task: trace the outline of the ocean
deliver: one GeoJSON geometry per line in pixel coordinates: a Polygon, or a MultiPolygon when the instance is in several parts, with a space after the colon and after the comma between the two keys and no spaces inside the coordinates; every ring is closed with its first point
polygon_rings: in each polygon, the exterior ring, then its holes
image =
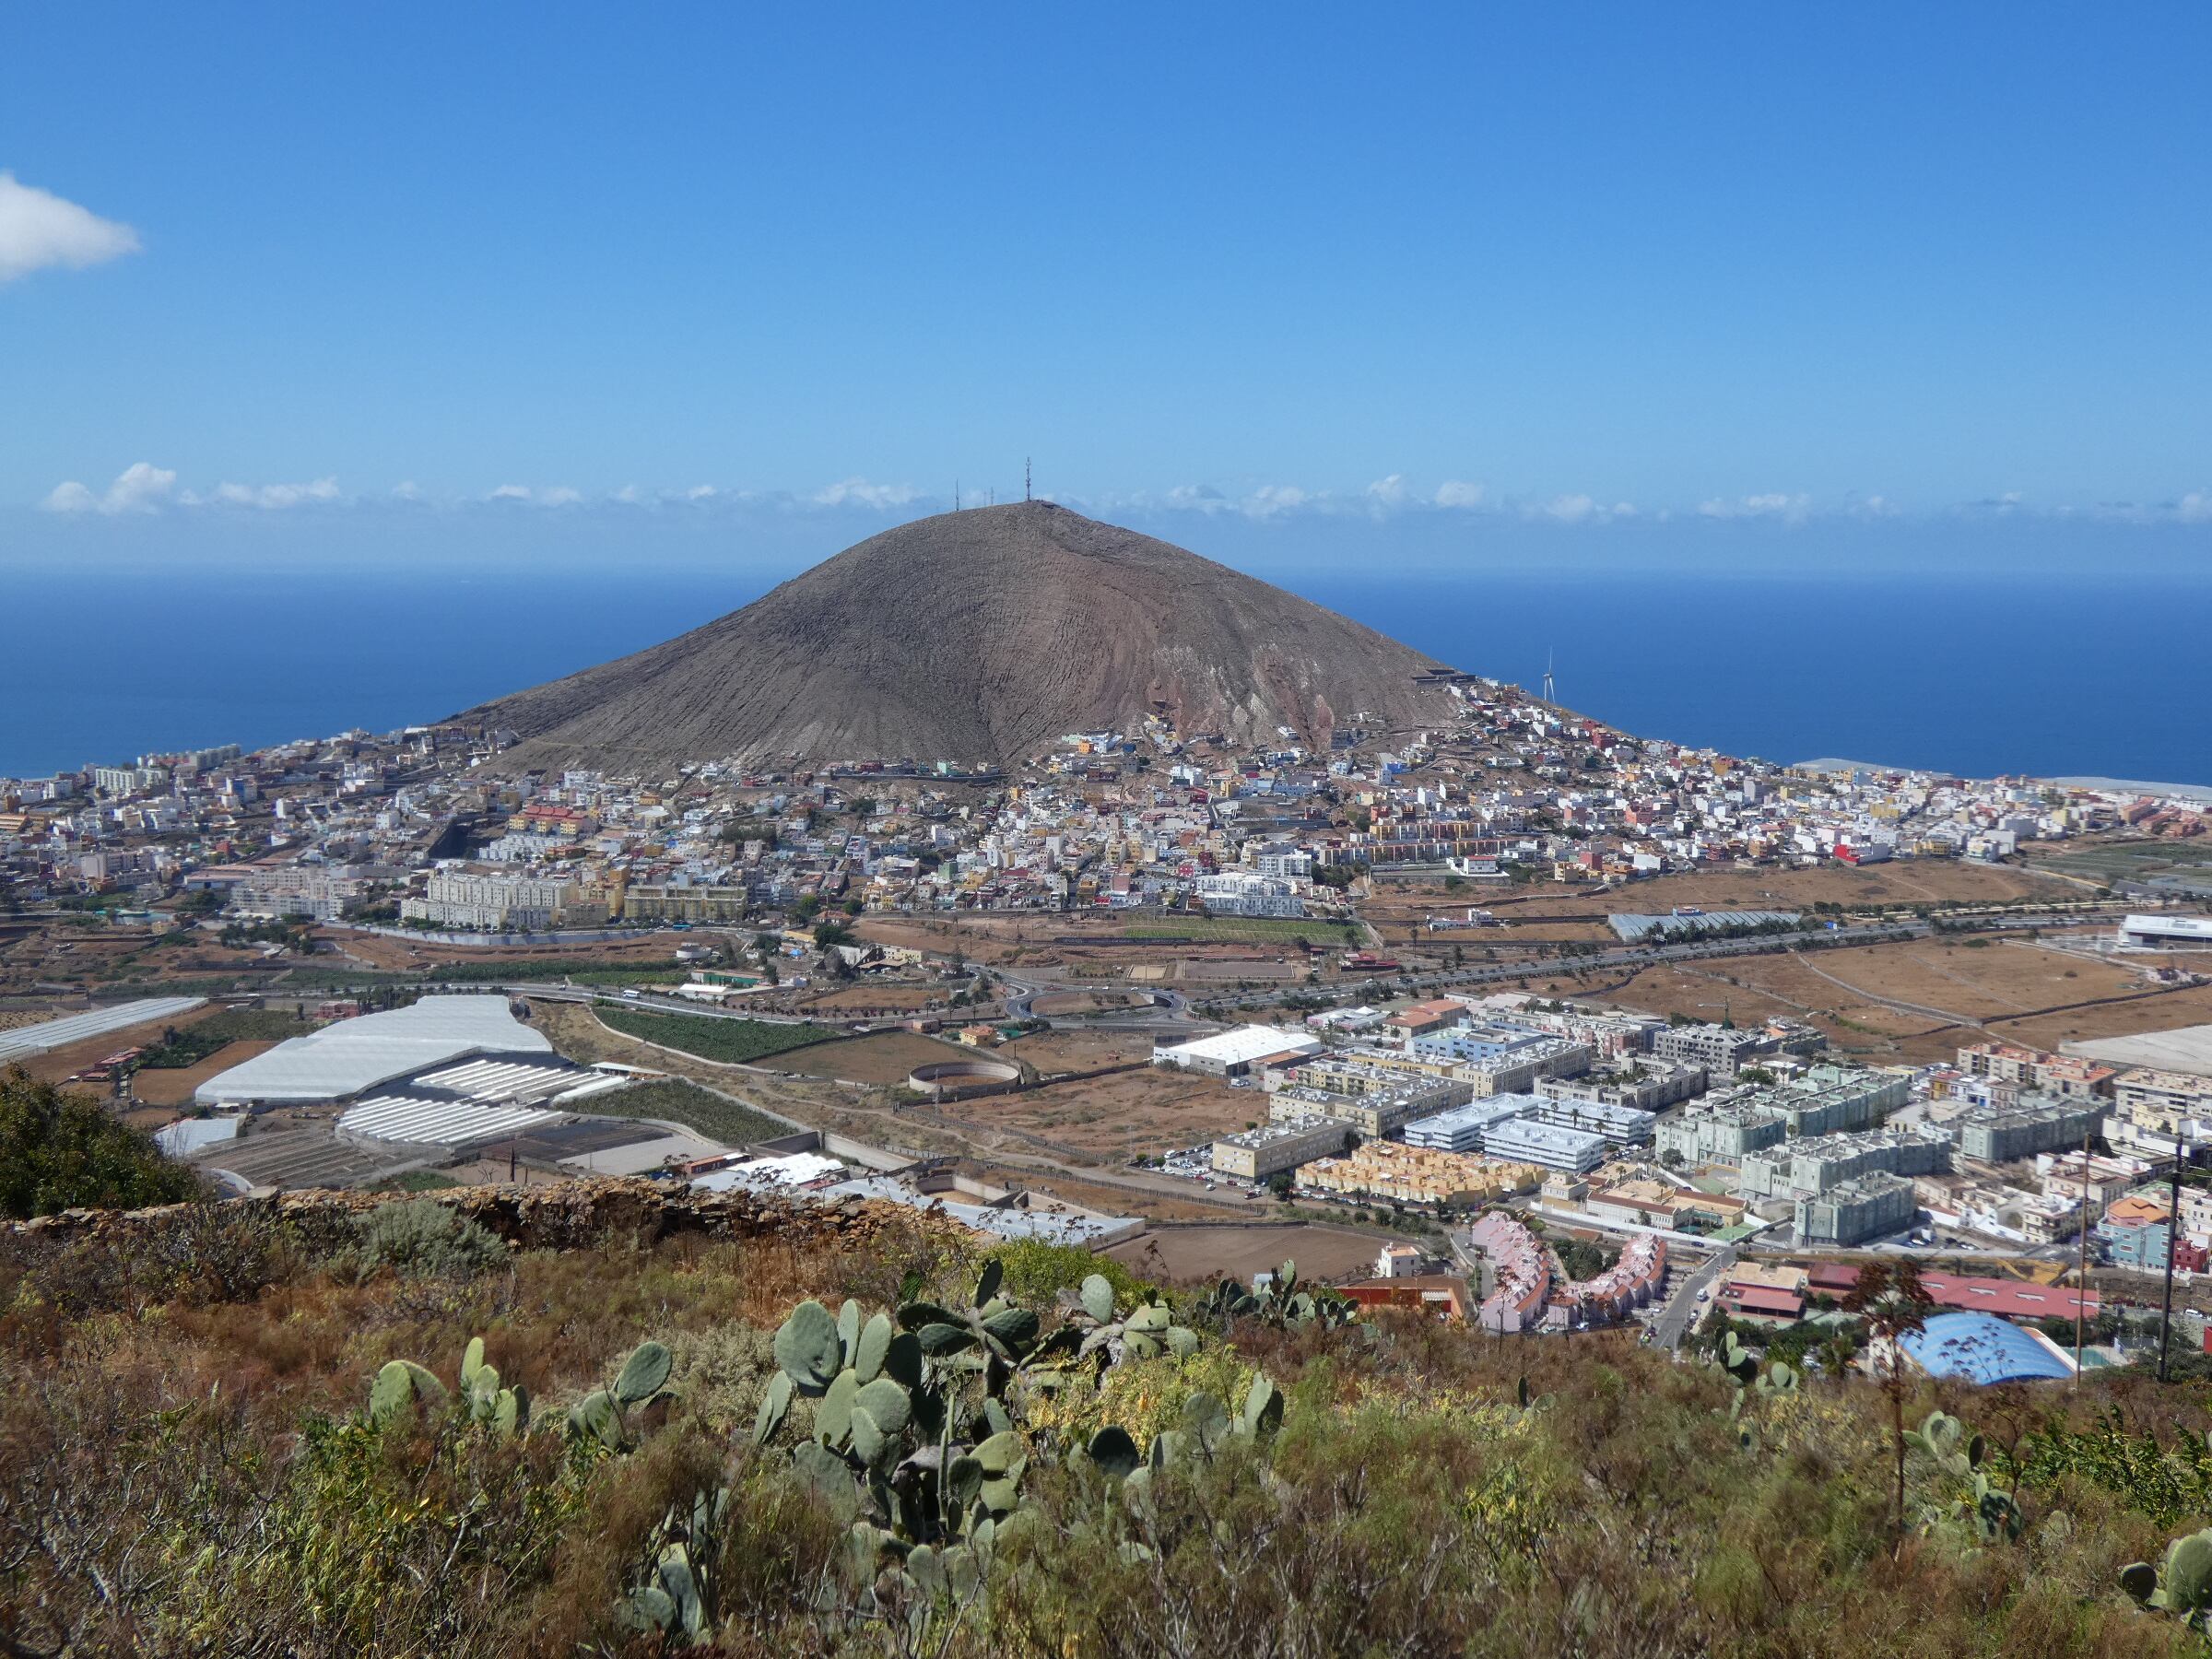
{"type": "MultiPolygon", "coordinates": [[[[1295,573],[1277,581],[1461,668],[1538,687],[1549,658],[1561,703],[1634,732],[1781,761],[1835,756],[1981,776],[2019,771],[2212,783],[2212,580],[2041,576],[1990,582],[1949,576],[1814,577],[1519,571],[1433,577],[1295,573]]],[[[472,572],[412,569],[332,574],[29,572],[6,575],[6,681],[0,695],[0,776],[21,776],[231,740],[246,746],[424,721],[660,641],[757,597],[783,574],[692,568],[472,572]]]]}

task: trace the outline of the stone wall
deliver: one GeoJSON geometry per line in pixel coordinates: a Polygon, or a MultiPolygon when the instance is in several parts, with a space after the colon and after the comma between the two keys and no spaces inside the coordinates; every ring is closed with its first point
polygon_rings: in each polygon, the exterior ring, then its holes
{"type": "MultiPolygon", "coordinates": [[[[701,1193],[641,1179],[598,1178],[539,1184],[497,1184],[443,1189],[419,1195],[462,1213],[521,1249],[583,1249],[611,1241],[654,1241],[681,1234],[741,1239],[775,1235],[782,1242],[846,1249],[863,1248],[879,1238],[917,1228],[948,1236],[972,1237],[969,1229],[943,1216],[878,1200],[850,1199],[828,1202],[742,1192],[701,1193]]],[[[408,1194],[315,1190],[226,1200],[223,1207],[272,1212],[293,1228],[312,1249],[342,1242],[355,1217],[384,1204],[407,1201],[408,1194]]],[[[49,1243],[123,1234],[173,1219],[185,1206],[126,1212],[76,1209],[7,1226],[0,1237],[49,1243]]]]}

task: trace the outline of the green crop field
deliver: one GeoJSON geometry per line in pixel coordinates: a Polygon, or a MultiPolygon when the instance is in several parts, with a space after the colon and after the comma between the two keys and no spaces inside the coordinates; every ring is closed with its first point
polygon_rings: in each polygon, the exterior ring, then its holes
{"type": "Polygon", "coordinates": [[[226,1009],[189,1025],[177,1028],[172,1038],[149,1048],[138,1060],[140,1069],[174,1069],[193,1066],[236,1040],[280,1041],[307,1033],[322,1022],[302,1018],[289,1009],[226,1009]]]}
{"type": "Polygon", "coordinates": [[[592,1115],[632,1119],[646,1119],[680,1124],[710,1138],[734,1147],[743,1147],[794,1133],[790,1124],[683,1079],[662,1079],[594,1098],[586,1108],[592,1115]]]}
{"type": "Polygon", "coordinates": [[[617,1031],[723,1064],[745,1064],[846,1035],[841,1030],[812,1024],[781,1024],[605,1006],[596,1009],[601,1021],[617,1031]]]}

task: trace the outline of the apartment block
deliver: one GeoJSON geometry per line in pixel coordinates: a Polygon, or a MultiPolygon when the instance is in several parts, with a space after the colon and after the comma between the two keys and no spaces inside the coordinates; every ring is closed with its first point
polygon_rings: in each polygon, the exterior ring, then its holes
{"type": "Polygon", "coordinates": [[[1742,1159],[1738,1194],[1751,1202],[1820,1194],[1876,1171],[1913,1177],[1949,1170],[1953,1148],[1949,1137],[1941,1131],[1914,1128],[1832,1135],[1786,1141],[1748,1154],[1742,1159]]]}
{"type": "Polygon", "coordinates": [[[1849,1247],[1908,1227],[1919,1211],[1912,1182],[1894,1174],[1877,1171],[1796,1201],[1794,1220],[1797,1242],[1806,1246],[1849,1247]]]}
{"type": "Polygon", "coordinates": [[[2004,1163],[2030,1158],[2039,1153],[2080,1147],[2102,1117],[2101,1102],[2089,1096],[2072,1100],[2023,1095],[2015,1105],[1970,1106],[1947,1125],[1963,1157],[1985,1163],[2004,1163]]]}
{"type": "Polygon", "coordinates": [[[1271,1123],[1215,1141],[1212,1150],[1212,1167],[1222,1174],[1256,1182],[1323,1158],[1343,1152],[1351,1132],[1342,1122],[1324,1119],[1292,1123],[1271,1123]]]}

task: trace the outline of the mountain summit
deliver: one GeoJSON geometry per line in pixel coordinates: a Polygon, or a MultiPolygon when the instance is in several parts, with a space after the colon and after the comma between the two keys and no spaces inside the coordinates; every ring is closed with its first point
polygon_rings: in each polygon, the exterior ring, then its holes
{"type": "Polygon", "coordinates": [[[1285,727],[1316,748],[1358,713],[1388,727],[1432,724],[1444,712],[1444,694],[1415,678],[1438,665],[1407,647],[1293,594],[1169,544],[1041,501],[950,512],[904,524],[858,543],[735,612],[647,650],[480,706],[459,718],[518,732],[531,761],[584,760],[622,770],[729,757],[740,759],[1019,761],[1068,732],[1136,728],[1148,713],[1169,718],[1179,732],[1265,742],[1285,727]]]}

